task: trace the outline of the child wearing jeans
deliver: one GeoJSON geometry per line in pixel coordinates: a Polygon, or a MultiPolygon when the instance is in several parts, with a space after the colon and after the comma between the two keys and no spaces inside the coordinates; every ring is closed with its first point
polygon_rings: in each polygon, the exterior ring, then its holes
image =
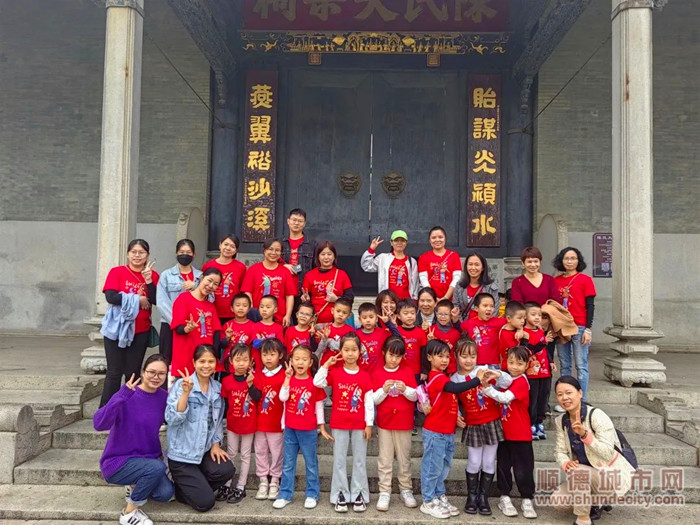
{"type": "Polygon", "coordinates": [[[530,357],[530,350],[523,346],[516,346],[507,350],[507,362],[508,372],[513,380],[509,388],[502,392],[482,382],[484,394],[494,398],[503,404],[501,418],[505,440],[499,443],[497,455],[497,483],[501,495],[498,506],[505,516],[514,517],[518,514],[509,496],[512,489],[512,474],[514,474],[522,500],[523,517],[532,519],[537,517],[532,500],[535,490],[534,473],[534,458],[529,411],[529,384],[525,374],[530,357]]]}
{"type": "Polygon", "coordinates": [[[371,378],[367,372],[360,369],[358,362],[360,357],[360,341],[357,335],[353,332],[343,336],[340,341],[340,353],[330,357],[314,376],[314,385],[319,388],[330,387],[332,392],[331,429],[334,443],[333,450],[333,469],[330,498],[336,512],[348,512],[348,496],[355,512],[362,512],[366,510],[366,505],[370,500],[366,464],[367,441],[371,438],[374,415],[374,401],[371,378]],[[352,443],[352,481],[349,487],[346,466],[348,447],[352,443]],[[333,367],[339,362],[343,366],[333,367]]]}
{"type": "Polygon", "coordinates": [[[256,418],[257,412],[256,403],[260,400],[261,392],[254,384],[251,349],[248,345],[238,343],[231,350],[226,367],[234,373],[222,379],[221,395],[227,402],[227,451],[232,461],[240,451],[241,466],[237,485],[232,489],[227,485],[222,486],[215,497],[219,501],[225,500],[229,503],[238,503],[246,496],[245,487],[250,467],[250,462],[253,440],[256,428],[256,418]]]}
{"type": "Polygon", "coordinates": [[[280,391],[279,399],[284,403],[284,436],[283,469],[279,494],[272,507],[276,509],[282,509],[292,502],[297,456],[300,450],[305,460],[306,497],[304,505],[306,509],[316,508],[320,490],[317,450],[317,436],[319,431],[325,439],[332,439],[325,429],[324,408],[325,391],[314,386],[312,376],[316,364],[315,357],[309,346],[299,344],[291,352],[286,366],[285,379],[280,391]]]}
{"type": "Polygon", "coordinates": [[[460,383],[452,382],[445,373],[450,359],[449,347],[445,342],[434,339],[428,342],[426,349],[427,359],[430,365],[430,370],[426,387],[431,407],[426,416],[422,431],[423,453],[420,476],[423,503],[420,508],[422,513],[438,518],[448,518],[459,514],[459,510],[448,502],[446,495],[445,481],[449,473],[454,455],[455,447],[454,435],[457,423],[458,413],[457,395],[477,387],[484,377],[491,379],[493,373],[482,368],[477,374],[477,378],[460,383]]]}
{"type": "Polygon", "coordinates": [[[260,349],[262,367],[256,375],[254,383],[261,392],[261,398],[257,405],[257,421],[254,441],[256,473],[259,479],[259,487],[255,497],[258,501],[268,499],[273,500],[278,498],[282,467],[283,437],[281,422],[283,414],[283,404],[280,400],[280,391],[285,379],[285,371],[281,363],[285,353],[283,343],[275,338],[263,340],[260,349]]]}
{"type": "Polygon", "coordinates": [[[405,352],[405,344],[400,336],[390,336],[384,343],[383,348],[384,366],[375,368],[372,375],[377,418],[379,452],[378,456],[379,494],[376,510],[389,511],[393,461],[396,456],[398,468],[397,475],[401,498],[406,507],[413,508],[418,507],[412,491],[411,466],[411,453],[412,431],[414,423],[414,409],[417,396],[415,379],[411,370],[402,363],[405,352]]]}

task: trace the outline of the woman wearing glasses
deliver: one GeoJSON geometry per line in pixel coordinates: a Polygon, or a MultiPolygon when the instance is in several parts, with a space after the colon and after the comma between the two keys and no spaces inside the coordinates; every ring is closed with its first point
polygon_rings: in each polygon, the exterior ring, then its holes
{"type": "Polygon", "coordinates": [[[106,374],[100,406],[105,406],[110,399],[120,388],[123,376],[126,381],[133,375],[137,376],[144,358],[151,328],[151,307],[155,304],[159,274],[152,269],[156,261],[149,261],[150,246],[144,239],[134,239],[129,244],[127,250],[127,265],[113,267],[108,274],[103,289],[109,308],[103,320],[101,333],[103,334],[107,366],[106,374]]]}
{"type": "Polygon", "coordinates": [[[576,376],[581,386],[583,402],[586,399],[589,375],[588,364],[588,353],[591,341],[591,328],[593,320],[596,291],[592,278],[585,274],[581,273],[587,266],[581,253],[576,247],[566,247],[554,258],[553,267],[562,273],[554,278],[555,285],[561,297],[561,303],[569,311],[578,327],[578,334],[572,336],[569,343],[557,343],[557,353],[559,357],[561,376],[572,376],[572,353],[574,363],[576,367],[576,376]]]}
{"type": "Polygon", "coordinates": [[[139,378],[133,375],[109,401],[106,405],[99,409],[93,417],[94,429],[100,431],[110,430],[100,462],[101,473],[107,482],[126,486],[126,505],[120,516],[119,522],[123,525],[152,525],[153,521],[140,509],[150,499],[166,502],[174,495],[174,487],[167,476],[159,436],[159,429],[164,420],[167,397],[167,392],[161,388],[167,376],[167,364],[162,355],[154,354],[147,359],[139,378]]]}

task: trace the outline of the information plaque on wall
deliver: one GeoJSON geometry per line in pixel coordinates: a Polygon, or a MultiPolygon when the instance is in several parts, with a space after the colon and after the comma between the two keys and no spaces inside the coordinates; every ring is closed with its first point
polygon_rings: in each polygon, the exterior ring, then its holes
{"type": "Polygon", "coordinates": [[[243,129],[244,148],[244,190],[242,228],[242,237],[244,242],[261,242],[274,236],[275,220],[276,144],[278,85],[278,76],[276,71],[248,71],[246,81],[246,98],[245,125],[243,129]]]}
{"type": "Polygon", "coordinates": [[[593,265],[592,276],[598,278],[612,278],[612,259],[613,245],[611,233],[593,233],[593,265]]]}

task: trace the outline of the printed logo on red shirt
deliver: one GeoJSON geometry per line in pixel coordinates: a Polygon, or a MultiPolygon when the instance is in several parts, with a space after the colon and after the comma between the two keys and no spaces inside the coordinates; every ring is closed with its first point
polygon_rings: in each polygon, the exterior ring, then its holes
{"type": "Polygon", "coordinates": [[[264,397],[262,398],[261,405],[260,414],[268,414],[272,409],[275,402],[275,398],[277,397],[277,393],[272,387],[272,385],[267,385],[263,391],[264,397]]]}

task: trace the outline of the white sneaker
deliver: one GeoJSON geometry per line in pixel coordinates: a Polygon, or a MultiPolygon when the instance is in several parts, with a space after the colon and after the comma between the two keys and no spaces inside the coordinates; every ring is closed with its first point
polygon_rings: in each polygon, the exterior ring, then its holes
{"type": "Polygon", "coordinates": [[[524,517],[528,519],[533,519],[537,518],[537,514],[534,508],[532,500],[528,499],[523,499],[522,502],[521,507],[524,517]]]}
{"type": "Polygon", "coordinates": [[[304,504],[304,508],[308,509],[312,509],[316,507],[317,505],[317,499],[311,497],[307,497],[304,504]]]}
{"type": "MultiPolygon", "coordinates": [[[[255,498],[257,500],[264,500],[268,499],[269,488],[270,488],[267,480],[261,480],[255,498]]],[[[276,496],[272,499],[276,499],[276,496]]]]}
{"type": "Polygon", "coordinates": [[[405,506],[409,508],[414,508],[418,506],[418,504],[411,490],[405,490],[400,492],[400,496],[405,506]]]}
{"type": "Polygon", "coordinates": [[[447,509],[451,517],[452,516],[457,516],[460,514],[459,509],[451,504],[450,503],[447,498],[445,494],[444,494],[439,497],[439,500],[443,506],[447,509]]]}
{"type": "Polygon", "coordinates": [[[429,502],[423,502],[419,510],[423,513],[439,519],[446,519],[450,517],[450,513],[442,504],[439,499],[436,498],[429,502]]]}
{"type": "Polygon", "coordinates": [[[505,495],[500,497],[498,507],[506,517],[514,517],[518,515],[517,509],[513,505],[510,497],[505,495]]]}
{"type": "Polygon", "coordinates": [[[126,514],[122,511],[120,516],[119,521],[121,525],[153,525],[152,521],[144,512],[137,508],[130,513],[126,514]]]}
{"type": "Polygon", "coordinates": [[[385,492],[380,492],[376,507],[378,511],[382,511],[384,512],[388,511],[390,503],[390,494],[385,492]]]}
{"type": "Polygon", "coordinates": [[[278,499],[277,498],[279,494],[279,489],[280,487],[278,482],[274,481],[272,481],[269,485],[269,490],[267,499],[272,500],[278,499]]]}
{"type": "Polygon", "coordinates": [[[554,411],[559,413],[563,413],[567,411],[557,403],[554,408],[554,411]]]}
{"type": "Polygon", "coordinates": [[[273,502],[273,508],[278,509],[282,509],[291,503],[291,500],[282,499],[278,499],[273,502]]]}

